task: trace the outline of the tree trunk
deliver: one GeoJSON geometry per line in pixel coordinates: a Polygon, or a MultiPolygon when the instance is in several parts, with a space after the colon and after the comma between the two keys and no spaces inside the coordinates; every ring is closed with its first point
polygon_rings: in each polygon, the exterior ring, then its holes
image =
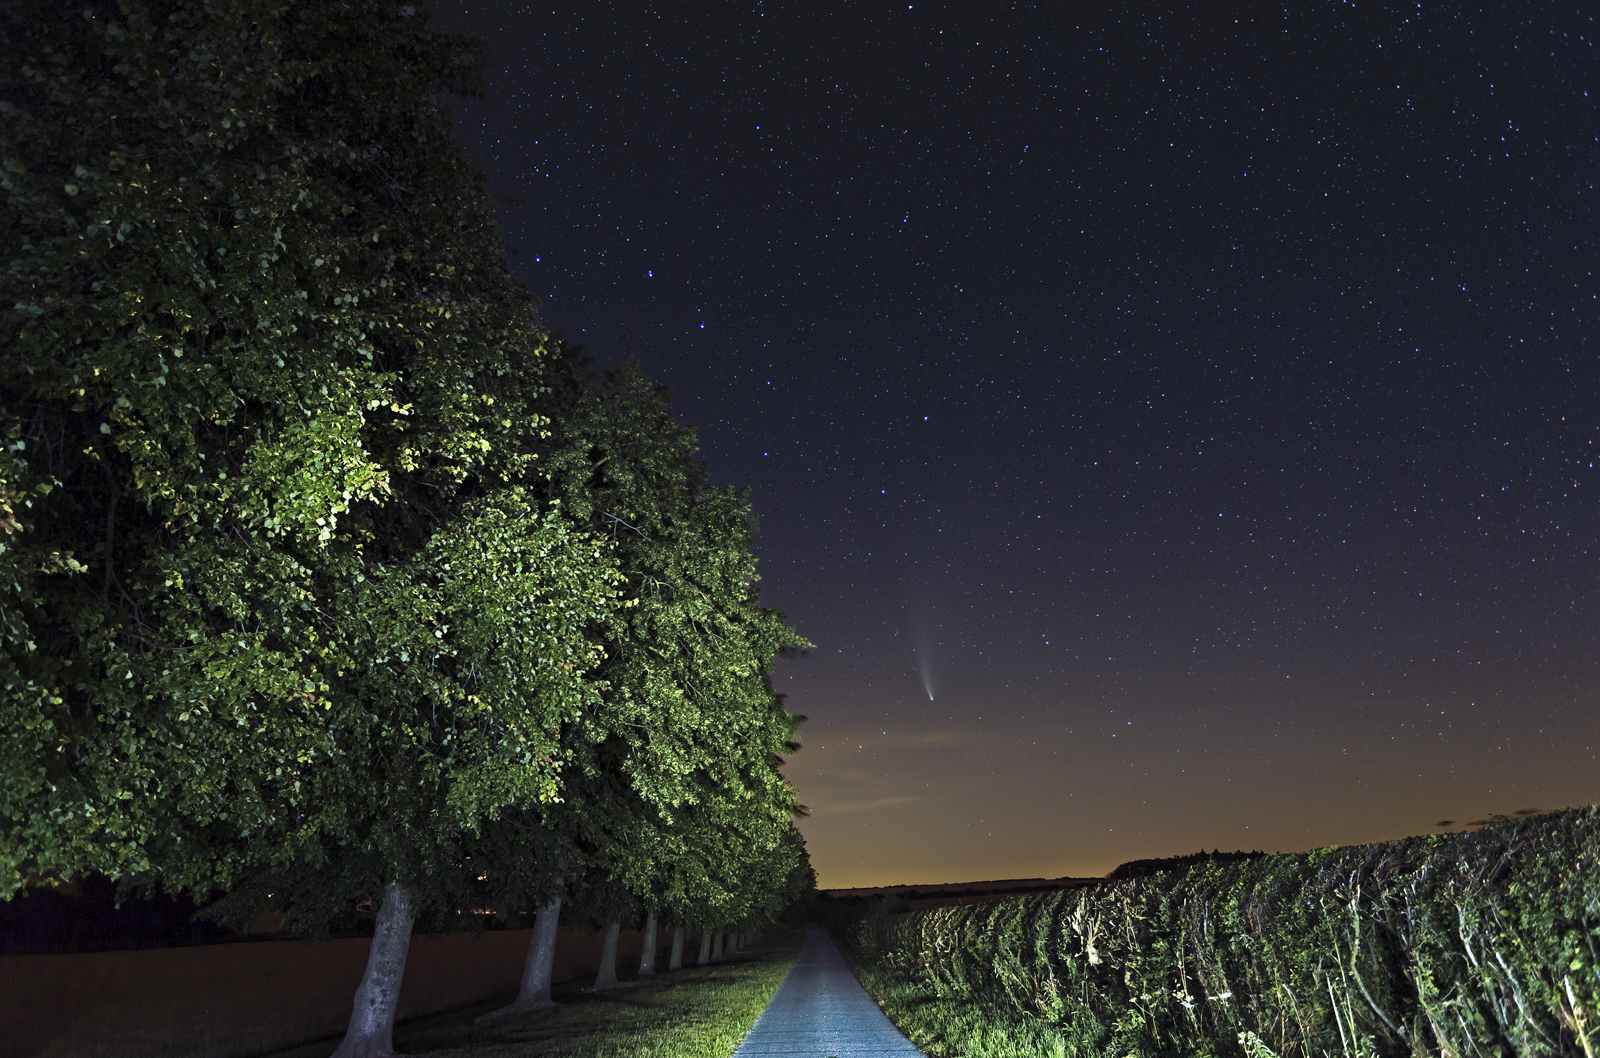
{"type": "Polygon", "coordinates": [[[476,1021],[481,1022],[507,1015],[548,1008],[557,1005],[551,997],[551,981],[559,921],[561,898],[557,895],[538,912],[526,959],[518,995],[512,1004],[479,1017],[476,1021]]]}
{"type": "Polygon", "coordinates": [[[617,988],[619,984],[616,974],[617,950],[620,931],[620,921],[613,921],[607,926],[601,954],[601,960],[596,979],[590,991],[602,991],[617,988]]]}
{"type": "Polygon", "coordinates": [[[674,928],[668,971],[673,971],[682,969],[685,934],[684,927],[680,924],[674,928]]]}
{"type": "Polygon", "coordinates": [[[725,957],[725,947],[726,935],[724,931],[719,931],[714,935],[713,944],[713,948],[711,957],[713,962],[721,962],[725,957]]]}
{"type": "Polygon", "coordinates": [[[711,960],[712,936],[711,931],[702,928],[697,966],[707,966],[711,960]]]}
{"type": "Polygon", "coordinates": [[[657,938],[657,916],[656,911],[653,906],[648,911],[643,940],[644,941],[638,973],[639,977],[653,976],[656,972],[657,938]]]}
{"type": "Polygon", "coordinates": [[[740,942],[740,934],[734,933],[730,933],[727,954],[730,957],[739,950],[740,942]]]}
{"type": "Polygon", "coordinates": [[[352,1014],[345,1036],[334,1054],[335,1058],[377,1058],[394,1055],[392,1036],[401,985],[419,898],[414,887],[396,883],[387,886],[375,916],[375,930],[364,975],[356,993],[352,1014]]]}

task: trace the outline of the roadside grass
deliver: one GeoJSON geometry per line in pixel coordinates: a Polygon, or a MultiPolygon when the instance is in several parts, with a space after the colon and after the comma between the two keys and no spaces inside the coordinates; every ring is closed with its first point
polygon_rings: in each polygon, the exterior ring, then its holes
{"type": "MultiPolygon", "coordinates": [[[[744,950],[727,962],[704,968],[685,968],[602,994],[585,993],[585,980],[556,985],[552,992],[560,1007],[477,1025],[474,1019],[505,1004],[508,997],[407,1022],[394,1029],[396,1051],[434,1056],[470,1055],[474,1058],[727,1058],[745,1036],[796,959],[804,941],[804,932],[775,930],[757,947],[744,950]]],[[[337,1038],[275,1052],[269,1058],[326,1058],[338,1047],[337,1038]]]]}
{"type": "Polygon", "coordinates": [[[925,984],[909,981],[895,973],[859,962],[843,943],[839,947],[861,984],[894,1025],[930,1058],[1057,1058],[1065,1054],[1065,1040],[1054,1026],[1011,1009],[979,1003],[967,998],[941,997],[925,984]]]}

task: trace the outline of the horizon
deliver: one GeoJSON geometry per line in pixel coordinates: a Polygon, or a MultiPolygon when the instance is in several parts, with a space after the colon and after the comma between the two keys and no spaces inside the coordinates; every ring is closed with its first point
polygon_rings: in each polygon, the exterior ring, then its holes
{"type": "Polygon", "coordinates": [[[992,878],[938,882],[934,881],[884,883],[878,882],[849,886],[824,885],[819,877],[817,890],[830,892],[945,887],[972,887],[1013,883],[1105,880],[1117,868],[1128,864],[1186,858],[1190,856],[1252,854],[1267,856],[1289,855],[1293,856],[1324,849],[1406,840],[1412,838],[1475,832],[1493,823],[1588,807],[1593,805],[1568,805],[1534,811],[1525,809],[1509,813],[1495,813],[1493,818],[1463,823],[1452,821],[1455,825],[1444,829],[1436,828],[1420,833],[1396,835],[1373,842],[1343,843],[1292,849],[1199,848],[1188,852],[1172,852],[1133,857],[1097,874],[992,878]]]}

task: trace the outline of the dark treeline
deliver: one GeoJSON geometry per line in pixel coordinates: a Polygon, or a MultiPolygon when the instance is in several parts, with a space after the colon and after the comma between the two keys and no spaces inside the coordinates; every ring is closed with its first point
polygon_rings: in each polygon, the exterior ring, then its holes
{"type": "Polygon", "coordinates": [[[196,905],[188,894],[154,893],[142,898],[120,899],[117,884],[101,875],[90,875],[58,886],[30,888],[0,906],[0,954],[40,954],[157,948],[224,942],[239,939],[240,933],[196,917],[196,905]]]}
{"type": "Polygon", "coordinates": [[[1116,880],[1146,877],[1163,871],[1182,870],[1204,863],[1227,864],[1267,856],[1263,851],[1206,852],[1202,850],[1195,853],[1171,857],[1133,860],[1119,865],[1106,875],[1107,879],[1116,880]]]}

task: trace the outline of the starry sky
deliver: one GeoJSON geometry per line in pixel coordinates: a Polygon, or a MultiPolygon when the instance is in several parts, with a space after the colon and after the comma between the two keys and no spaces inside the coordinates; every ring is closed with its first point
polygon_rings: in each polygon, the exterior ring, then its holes
{"type": "Polygon", "coordinates": [[[606,364],[636,356],[699,431],[715,481],[752,486],[766,603],[780,608],[817,649],[774,670],[790,708],[811,718],[788,768],[812,814],[801,824],[824,887],[1100,874],[1125,860],[1221,847],[1288,851],[1409,835],[1516,811],[1600,801],[1600,390],[1599,70],[1595,6],[1572,0],[1502,6],[1327,2],[1289,5],[906,3],[759,0],[547,5],[439,0],[433,24],[489,40],[487,98],[451,103],[461,139],[495,197],[516,272],[543,301],[543,318],[606,364]]]}

